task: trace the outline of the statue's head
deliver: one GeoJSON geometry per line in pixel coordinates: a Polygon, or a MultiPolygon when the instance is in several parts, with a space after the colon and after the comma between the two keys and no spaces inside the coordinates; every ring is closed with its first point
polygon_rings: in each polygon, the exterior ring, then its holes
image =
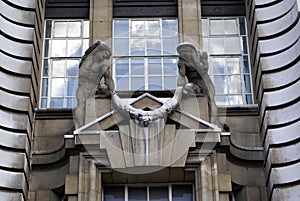
{"type": "Polygon", "coordinates": [[[177,46],[177,52],[178,52],[180,57],[187,60],[194,58],[196,55],[197,57],[197,50],[193,44],[185,42],[186,43],[182,43],[177,46]]]}
{"type": "Polygon", "coordinates": [[[85,53],[82,58],[80,63],[80,67],[83,62],[88,56],[88,55],[92,54],[98,57],[100,59],[98,60],[107,59],[111,56],[111,49],[103,42],[99,40],[96,40],[85,52],[85,53]]]}
{"type": "Polygon", "coordinates": [[[98,59],[102,60],[103,59],[108,59],[111,55],[111,49],[103,42],[99,40],[94,43],[96,46],[92,52],[94,54],[98,57],[98,59]]]}

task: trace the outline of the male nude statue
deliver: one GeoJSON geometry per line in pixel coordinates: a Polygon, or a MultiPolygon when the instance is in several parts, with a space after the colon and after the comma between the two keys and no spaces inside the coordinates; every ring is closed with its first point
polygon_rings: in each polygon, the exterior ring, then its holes
{"type": "Polygon", "coordinates": [[[217,108],[214,99],[215,93],[215,89],[213,84],[208,74],[208,56],[207,52],[202,50],[198,52],[192,44],[188,43],[183,43],[178,45],[177,50],[179,54],[178,69],[179,70],[178,85],[184,87],[184,93],[188,93],[192,92],[196,94],[202,94],[207,95],[211,117],[211,122],[217,122],[216,115],[217,117],[217,108]]]}
{"type": "Polygon", "coordinates": [[[76,92],[77,102],[77,107],[75,110],[75,125],[76,129],[84,125],[84,121],[85,107],[86,99],[95,95],[96,92],[100,83],[101,78],[104,77],[104,82],[107,87],[109,92],[113,92],[115,87],[110,72],[109,73],[111,50],[107,45],[100,41],[96,41],[85,53],[85,54],[82,58],[79,68],[78,83],[78,87],[76,92]]]}

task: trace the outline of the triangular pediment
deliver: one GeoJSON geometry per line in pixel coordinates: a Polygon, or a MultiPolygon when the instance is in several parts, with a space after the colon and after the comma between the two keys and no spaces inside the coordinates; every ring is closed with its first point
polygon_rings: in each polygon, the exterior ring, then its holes
{"type": "MultiPolygon", "coordinates": [[[[129,115],[123,114],[119,111],[115,109],[89,122],[83,126],[74,131],[74,134],[89,133],[97,132],[100,130],[106,130],[112,127],[117,126],[125,123],[127,118],[129,121],[129,115]]],[[[201,130],[203,129],[208,130],[214,130],[212,131],[221,130],[217,126],[206,121],[189,113],[178,108],[166,117],[171,120],[174,124],[181,125],[186,128],[196,129],[201,130]]],[[[132,100],[122,100],[128,102],[126,103],[137,109],[148,111],[161,107],[167,99],[158,98],[148,93],[146,93],[132,100]]]]}

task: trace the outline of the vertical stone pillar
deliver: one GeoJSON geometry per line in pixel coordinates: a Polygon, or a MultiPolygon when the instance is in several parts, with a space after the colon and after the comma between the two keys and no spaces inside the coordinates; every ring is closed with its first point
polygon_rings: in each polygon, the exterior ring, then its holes
{"type": "Polygon", "coordinates": [[[112,43],[111,39],[112,33],[112,7],[113,1],[109,0],[91,0],[90,3],[90,43],[91,45],[94,41],[99,40],[106,42],[106,44],[110,46],[111,48],[112,43]]]}
{"type": "Polygon", "coordinates": [[[268,188],[268,200],[297,200],[300,196],[300,187],[299,182],[300,178],[299,167],[300,169],[299,154],[299,129],[300,125],[299,116],[300,105],[299,100],[299,90],[300,84],[299,79],[300,73],[299,68],[300,66],[299,61],[300,30],[299,11],[297,5],[297,0],[273,1],[250,0],[246,2],[247,10],[247,16],[249,28],[249,34],[251,45],[253,83],[256,99],[259,106],[261,126],[261,140],[264,147],[265,159],[265,173],[267,179],[266,183],[268,188]]]}
{"type": "Polygon", "coordinates": [[[197,47],[195,48],[200,49],[202,46],[202,38],[201,17],[201,8],[200,1],[198,0],[178,0],[178,10],[179,26],[180,38],[180,42],[188,42],[192,43],[197,47]]]}
{"type": "Polygon", "coordinates": [[[81,153],[79,159],[79,168],[78,177],[76,174],[76,178],[78,178],[78,182],[75,183],[76,186],[78,190],[73,196],[75,200],[82,201],[95,201],[102,200],[102,171],[98,169],[97,163],[93,157],[87,153],[81,153]]]}
{"type": "Polygon", "coordinates": [[[198,168],[195,172],[195,197],[196,201],[208,200],[217,201],[229,201],[229,196],[225,195],[222,191],[224,191],[224,186],[229,189],[226,190],[231,193],[231,180],[229,179],[224,180],[223,175],[219,173],[218,168],[217,159],[217,155],[215,151],[214,151],[210,154],[207,155],[203,161],[201,161],[198,168]]]}

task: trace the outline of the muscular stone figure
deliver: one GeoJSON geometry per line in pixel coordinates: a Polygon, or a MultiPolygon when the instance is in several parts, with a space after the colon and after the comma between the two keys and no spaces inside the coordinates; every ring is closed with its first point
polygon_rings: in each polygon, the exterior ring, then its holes
{"type": "Polygon", "coordinates": [[[179,68],[178,86],[183,86],[186,93],[190,92],[194,92],[196,94],[203,94],[208,96],[208,101],[210,108],[212,119],[216,116],[216,107],[214,99],[215,93],[215,89],[213,84],[208,74],[208,57],[207,52],[203,51],[198,52],[192,44],[188,43],[183,43],[178,45],[177,50],[179,54],[178,68],[179,68]]]}
{"type": "Polygon", "coordinates": [[[114,81],[113,81],[109,71],[110,63],[111,50],[107,45],[100,41],[96,41],[85,53],[85,54],[82,58],[79,68],[78,83],[78,87],[76,93],[77,103],[77,107],[75,110],[75,125],[76,129],[84,125],[84,121],[85,107],[86,99],[94,96],[97,90],[101,80],[103,76],[105,80],[104,82],[107,87],[109,92],[114,91],[114,81]]]}

